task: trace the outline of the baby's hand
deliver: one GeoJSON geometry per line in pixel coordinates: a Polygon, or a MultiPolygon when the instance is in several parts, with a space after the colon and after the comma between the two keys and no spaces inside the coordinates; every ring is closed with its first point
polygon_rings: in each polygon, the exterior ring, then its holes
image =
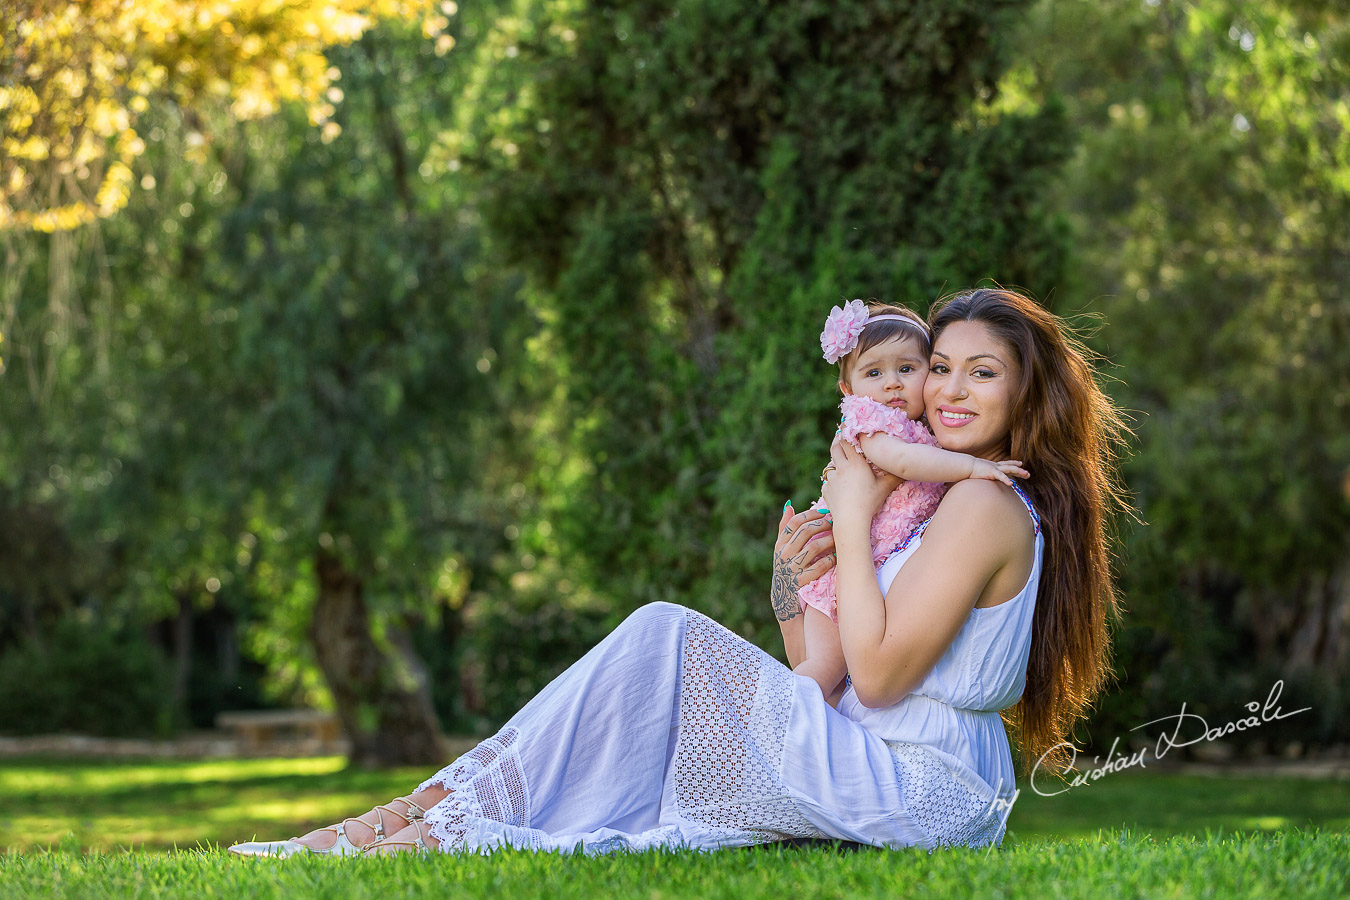
{"type": "Polygon", "coordinates": [[[1014,476],[1025,479],[1030,477],[1028,472],[1022,468],[1022,462],[1018,460],[1005,460],[997,462],[974,458],[970,478],[976,478],[999,481],[1011,487],[1013,483],[1009,476],[1014,476]]]}

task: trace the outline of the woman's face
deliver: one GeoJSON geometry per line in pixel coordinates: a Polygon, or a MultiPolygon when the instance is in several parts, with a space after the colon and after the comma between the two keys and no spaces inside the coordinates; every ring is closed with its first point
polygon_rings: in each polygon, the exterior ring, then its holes
{"type": "Polygon", "coordinates": [[[959,320],[941,332],[933,349],[929,372],[924,389],[924,400],[930,426],[943,448],[994,460],[1001,458],[1008,441],[1014,396],[1021,378],[1021,371],[1011,347],[993,335],[983,323],[959,320]]]}

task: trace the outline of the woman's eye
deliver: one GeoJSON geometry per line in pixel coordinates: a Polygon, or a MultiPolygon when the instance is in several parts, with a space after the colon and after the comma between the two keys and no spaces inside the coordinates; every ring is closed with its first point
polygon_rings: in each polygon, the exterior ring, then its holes
{"type": "Polygon", "coordinates": [[[946,374],[947,370],[946,365],[940,364],[935,364],[930,367],[930,373],[941,375],[946,374]]]}
{"type": "Polygon", "coordinates": [[[979,369],[981,370],[976,370],[974,374],[978,377],[988,378],[989,377],[993,377],[995,373],[989,370],[985,369],[979,369]]]}

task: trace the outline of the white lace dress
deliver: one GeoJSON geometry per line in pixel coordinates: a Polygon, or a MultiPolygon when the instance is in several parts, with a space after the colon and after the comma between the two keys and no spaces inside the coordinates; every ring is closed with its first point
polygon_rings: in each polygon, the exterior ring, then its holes
{"type": "MultiPolygon", "coordinates": [[[[841,839],[878,846],[984,845],[1001,842],[1013,794],[1011,755],[998,710],[1017,701],[1024,683],[1043,540],[1037,527],[1035,568],[1021,594],[1004,604],[972,613],[946,654],[918,689],[890,708],[863,708],[849,686],[837,710],[827,704],[814,680],[795,674],[772,657],[697,611],[665,602],[643,606],[522,708],[499,732],[419,786],[442,785],[451,792],[426,814],[431,834],[445,851],[487,852],[504,846],[591,854],[658,847],[708,849],[764,843],[797,837],[841,839]]],[[[883,592],[920,540],[922,529],[878,573],[883,592]]]]}

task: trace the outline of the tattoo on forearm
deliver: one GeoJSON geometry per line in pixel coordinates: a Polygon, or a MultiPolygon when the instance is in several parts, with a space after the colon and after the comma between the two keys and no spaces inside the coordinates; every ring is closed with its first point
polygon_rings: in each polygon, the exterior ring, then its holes
{"type": "Polygon", "coordinates": [[[796,580],[791,560],[779,559],[776,563],[772,583],[772,603],[776,617],[781,622],[786,622],[802,614],[803,610],[797,594],[796,580]]]}

